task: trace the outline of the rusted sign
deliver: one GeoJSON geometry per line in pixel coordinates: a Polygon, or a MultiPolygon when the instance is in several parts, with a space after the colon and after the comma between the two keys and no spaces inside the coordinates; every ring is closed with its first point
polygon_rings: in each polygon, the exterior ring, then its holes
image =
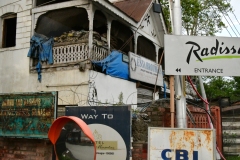
{"type": "Polygon", "coordinates": [[[2,94],[0,96],[0,136],[14,137],[37,138],[48,138],[47,135],[49,128],[54,120],[55,116],[56,100],[56,92],[45,92],[41,93],[36,93],[2,94]]]}
{"type": "Polygon", "coordinates": [[[216,139],[214,130],[206,129],[185,129],[169,128],[165,128],[149,127],[148,133],[149,137],[148,142],[148,160],[177,160],[181,159],[186,160],[196,160],[215,159],[216,153],[216,139]]]}

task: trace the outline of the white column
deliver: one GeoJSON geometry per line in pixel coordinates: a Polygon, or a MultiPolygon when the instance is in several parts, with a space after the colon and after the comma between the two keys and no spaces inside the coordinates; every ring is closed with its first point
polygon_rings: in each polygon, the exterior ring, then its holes
{"type": "Polygon", "coordinates": [[[87,9],[88,14],[89,24],[89,42],[88,40],[89,46],[89,51],[88,58],[91,59],[94,57],[93,48],[93,25],[94,13],[93,9],[92,4],[89,4],[92,6],[90,6],[88,11],[87,9]]]}
{"type": "MultiPolygon", "coordinates": [[[[185,80],[183,77],[183,76],[176,75],[175,78],[175,92],[177,100],[176,101],[176,111],[177,127],[180,128],[187,128],[187,121],[186,114],[187,116],[186,107],[186,101],[185,94],[182,92],[185,92],[185,88],[183,87],[185,82],[185,80]]],[[[182,33],[182,20],[181,5],[180,0],[175,0],[173,3],[173,17],[174,31],[174,35],[181,35],[182,33]]],[[[177,52],[176,54],[178,54],[177,52]]]]}

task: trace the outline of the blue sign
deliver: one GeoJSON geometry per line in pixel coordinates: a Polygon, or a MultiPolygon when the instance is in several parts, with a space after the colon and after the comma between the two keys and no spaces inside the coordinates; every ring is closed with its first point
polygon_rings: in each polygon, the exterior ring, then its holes
{"type": "Polygon", "coordinates": [[[87,124],[88,124],[93,133],[97,146],[97,159],[111,160],[115,159],[120,160],[129,160],[131,153],[131,106],[94,106],[74,107],[70,106],[66,108],[66,116],[75,116],[80,118],[87,124]]]}
{"type": "MultiPolygon", "coordinates": [[[[177,160],[189,160],[188,155],[189,154],[187,150],[179,149],[180,150],[175,150],[175,155],[176,159],[177,160]]],[[[164,149],[161,154],[161,156],[163,159],[164,160],[170,160],[173,158],[167,158],[167,153],[169,152],[171,152],[169,153],[174,152],[174,150],[172,149],[164,149]]],[[[193,160],[198,160],[198,151],[193,151],[193,160]]]]}

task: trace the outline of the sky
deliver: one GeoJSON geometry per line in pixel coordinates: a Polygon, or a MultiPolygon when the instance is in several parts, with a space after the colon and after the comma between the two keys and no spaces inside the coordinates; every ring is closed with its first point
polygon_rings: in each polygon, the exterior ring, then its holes
{"type": "Polygon", "coordinates": [[[223,22],[228,26],[227,29],[223,29],[221,33],[217,33],[216,36],[229,37],[240,37],[240,11],[239,4],[240,0],[231,0],[231,4],[233,9],[234,15],[233,13],[229,13],[229,17],[227,16],[225,16],[227,20],[227,22],[223,16],[223,22]],[[230,20],[229,18],[230,16],[230,20]],[[232,19],[232,23],[231,21],[232,19]],[[229,25],[228,23],[229,21],[229,25]],[[230,31],[230,35],[229,33],[230,31]]]}

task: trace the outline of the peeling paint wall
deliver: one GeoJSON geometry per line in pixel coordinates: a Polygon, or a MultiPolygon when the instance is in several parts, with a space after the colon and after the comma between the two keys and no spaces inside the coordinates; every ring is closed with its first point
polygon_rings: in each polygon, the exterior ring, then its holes
{"type": "MultiPolygon", "coordinates": [[[[137,94],[136,83],[134,82],[129,81],[109,76],[98,72],[92,71],[90,71],[90,81],[92,82],[92,86],[89,87],[90,91],[90,93],[94,93],[92,91],[95,87],[98,96],[92,97],[92,94],[90,94],[90,99],[95,101],[95,105],[99,102],[100,102],[99,106],[102,103],[108,103],[109,105],[114,104],[118,104],[119,102],[119,97],[122,92],[123,100],[121,101],[125,104],[137,104],[137,94]]],[[[134,105],[131,107],[135,107],[134,105]]]]}
{"type": "Polygon", "coordinates": [[[58,91],[59,96],[58,105],[80,104],[82,105],[86,104],[88,93],[88,85],[81,83],[86,82],[89,80],[88,71],[84,72],[80,72],[77,68],[70,70],[65,71],[59,68],[55,71],[42,73],[42,81],[40,84],[37,79],[37,73],[30,73],[29,70],[30,60],[27,56],[29,50],[30,44],[31,33],[32,23],[31,11],[32,5],[32,0],[26,0],[16,1],[10,0],[12,1],[0,1],[0,16],[10,12],[17,13],[17,17],[16,46],[7,48],[0,48],[0,76],[0,83],[0,93],[11,93],[30,92],[53,91],[58,91]]]}

